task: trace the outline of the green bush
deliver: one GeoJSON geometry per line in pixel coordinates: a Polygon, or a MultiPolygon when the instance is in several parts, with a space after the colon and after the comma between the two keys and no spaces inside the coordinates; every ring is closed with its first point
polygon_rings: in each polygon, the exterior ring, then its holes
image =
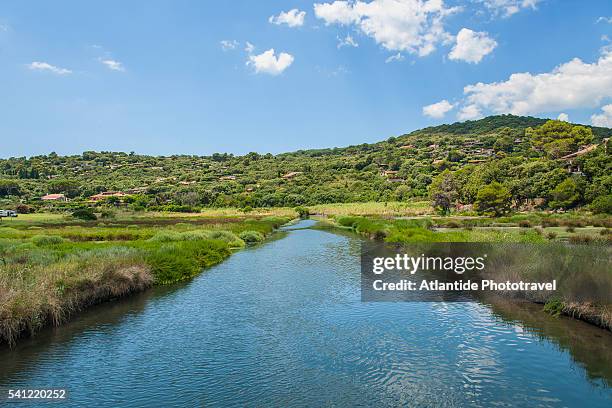
{"type": "Polygon", "coordinates": [[[220,230],[215,231],[210,231],[210,239],[216,240],[220,240],[228,244],[229,248],[240,248],[245,246],[245,242],[232,232],[220,230]]]}
{"type": "Polygon", "coordinates": [[[253,244],[261,242],[265,239],[264,235],[257,231],[243,231],[243,232],[239,234],[239,238],[242,239],[245,243],[249,244],[253,244]]]}
{"type": "Polygon", "coordinates": [[[62,243],[66,241],[60,236],[41,235],[37,235],[32,237],[32,241],[35,245],[40,246],[42,246],[57,245],[62,243]]]}
{"type": "Polygon", "coordinates": [[[595,214],[612,214],[612,195],[607,195],[605,196],[601,196],[597,198],[591,203],[590,207],[591,211],[595,214]]]}
{"type": "Polygon", "coordinates": [[[83,209],[78,209],[74,211],[71,215],[75,218],[83,220],[95,220],[98,218],[97,217],[91,209],[87,208],[81,208],[83,209]]]}
{"type": "Polygon", "coordinates": [[[301,219],[305,219],[309,218],[310,213],[309,209],[301,206],[299,206],[294,209],[298,214],[301,219]]]}

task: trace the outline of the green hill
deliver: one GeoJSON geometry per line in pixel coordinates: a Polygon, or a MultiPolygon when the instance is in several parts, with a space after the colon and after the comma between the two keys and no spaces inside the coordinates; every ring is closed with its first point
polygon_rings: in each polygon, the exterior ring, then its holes
{"type": "Polygon", "coordinates": [[[482,187],[497,181],[510,191],[515,206],[536,201],[539,205],[566,208],[589,204],[599,197],[609,197],[612,190],[612,161],[603,139],[612,135],[612,129],[575,126],[563,122],[501,114],[478,120],[426,128],[381,142],[338,148],[304,150],[276,155],[252,153],[242,156],[219,154],[208,156],[177,155],[169,156],[150,156],[117,152],[85,152],[81,155],[61,156],[54,154],[18,158],[0,159],[0,208],[21,206],[58,208],[91,205],[90,197],[101,192],[116,191],[127,193],[127,197],[102,197],[94,205],[126,205],[133,209],[190,210],[195,208],[229,206],[256,207],[312,205],[321,203],[405,200],[427,196],[430,184],[443,173],[449,180],[453,203],[474,204],[482,187]],[[576,151],[586,144],[600,145],[570,162],[558,158],[576,151]],[[41,197],[50,193],[64,194],[71,202],[40,201],[41,197]]]}

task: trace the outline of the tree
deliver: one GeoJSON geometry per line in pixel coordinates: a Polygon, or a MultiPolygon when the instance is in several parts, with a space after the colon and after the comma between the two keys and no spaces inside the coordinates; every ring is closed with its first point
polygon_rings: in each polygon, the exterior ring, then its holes
{"type": "Polygon", "coordinates": [[[589,144],[593,139],[593,134],[591,129],[583,126],[575,126],[567,122],[556,120],[548,120],[545,124],[534,129],[528,127],[525,133],[530,139],[532,144],[536,149],[544,152],[551,157],[558,158],[573,152],[582,146],[589,144]]]}
{"type": "Polygon", "coordinates": [[[549,204],[551,208],[560,209],[568,209],[575,206],[581,198],[581,194],[577,182],[572,178],[567,178],[553,189],[551,193],[551,200],[549,204]]]}
{"type": "Polygon", "coordinates": [[[3,179],[5,180],[0,179],[0,196],[20,195],[20,187],[18,183],[12,180],[3,179]]]}
{"type": "Polygon", "coordinates": [[[476,199],[475,208],[481,214],[493,216],[500,216],[510,211],[511,194],[508,189],[498,182],[493,182],[479,189],[476,199]]]}
{"type": "Polygon", "coordinates": [[[591,203],[590,208],[593,213],[598,214],[612,214],[612,195],[607,195],[605,196],[601,196],[597,198],[591,203]]]}
{"type": "Polygon", "coordinates": [[[72,214],[72,217],[84,220],[96,220],[97,218],[96,216],[91,209],[87,208],[76,209],[72,214]]]}
{"type": "Polygon", "coordinates": [[[74,180],[61,179],[57,179],[49,182],[48,189],[50,193],[63,193],[68,197],[73,198],[80,194],[79,193],[80,188],[78,182],[74,180]]]}
{"type": "Polygon", "coordinates": [[[458,194],[457,191],[454,178],[453,173],[448,170],[445,170],[433,179],[431,184],[429,187],[429,196],[432,202],[432,206],[441,214],[448,214],[458,194]]]}

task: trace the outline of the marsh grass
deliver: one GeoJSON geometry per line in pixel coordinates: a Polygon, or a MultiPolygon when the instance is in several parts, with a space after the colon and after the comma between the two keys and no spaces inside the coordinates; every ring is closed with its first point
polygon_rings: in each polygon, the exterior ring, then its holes
{"type": "Polygon", "coordinates": [[[91,305],[146,289],[152,285],[168,284],[192,278],[206,268],[221,262],[235,250],[246,245],[239,235],[260,240],[290,219],[272,215],[267,217],[228,222],[224,218],[203,224],[184,222],[160,225],[150,224],[133,226],[117,224],[94,225],[57,225],[53,223],[34,229],[28,223],[0,228],[0,342],[12,343],[22,334],[33,334],[47,324],[59,325],[81,310],[91,305]]]}

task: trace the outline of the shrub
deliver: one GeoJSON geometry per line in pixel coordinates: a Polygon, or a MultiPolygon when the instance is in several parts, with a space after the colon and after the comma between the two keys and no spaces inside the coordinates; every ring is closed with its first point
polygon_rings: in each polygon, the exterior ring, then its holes
{"type": "Polygon", "coordinates": [[[454,221],[450,221],[446,223],[446,227],[449,228],[460,228],[460,224],[458,222],[454,221]]]}
{"type": "Polygon", "coordinates": [[[510,211],[510,206],[511,194],[507,188],[498,182],[493,182],[485,186],[478,191],[475,204],[475,207],[478,213],[498,217],[510,211]]]}
{"type": "Polygon", "coordinates": [[[181,234],[177,232],[173,231],[161,231],[157,233],[152,237],[148,239],[150,240],[148,241],[155,242],[173,242],[183,240],[183,238],[181,234]]]}
{"type": "Polygon", "coordinates": [[[569,226],[564,230],[567,230],[565,231],[569,233],[573,233],[575,232],[575,228],[573,226],[569,226]]]}
{"type": "Polygon", "coordinates": [[[528,220],[521,220],[520,222],[519,220],[518,226],[522,228],[530,228],[531,226],[531,222],[528,220]]]}
{"type": "Polygon", "coordinates": [[[57,245],[62,243],[66,241],[60,236],[41,235],[37,235],[33,237],[32,236],[32,241],[35,245],[40,246],[42,246],[57,245]]]}
{"type": "Polygon", "coordinates": [[[305,219],[309,218],[310,213],[309,209],[301,206],[299,206],[294,209],[298,214],[301,219],[305,219]]]}
{"type": "Polygon", "coordinates": [[[115,218],[116,214],[113,210],[107,209],[103,209],[101,212],[101,218],[115,218]]]}
{"type": "Polygon", "coordinates": [[[560,300],[556,298],[555,298],[548,300],[545,304],[543,309],[545,312],[557,317],[562,313],[565,307],[564,303],[560,300]]]}
{"type": "Polygon", "coordinates": [[[233,233],[228,231],[219,230],[215,231],[210,231],[210,239],[223,241],[223,242],[227,243],[230,248],[239,248],[245,246],[245,242],[233,233]]]}
{"type": "Polygon", "coordinates": [[[243,232],[239,234],[239,238],[242,239],[245,243],[249,244],[253,244],[261,242],[265,239],[264,235],[257,231],[243,231],[243,232]]]}
{"type": "Polygon", "coordinates": [[[548,232],[547,235],[546,235],[549,240],[554,240],[557,236],[557,234],[555,232],[551,231],[552,232],[548,232]]]}
{"type": "Polygon", "coordinates": [[[591,211],[595,214],[612,214],[612,195],[602,196],[598,197],[591,203],[590,207],[591,211]]]}
{"type": "Polygon", "coordinates": [[[93,211],[91,209],[87,208],[81,208],[83,209],[79,209],[75,210],[72,214],[72,217],[77,218],[83,220],[96,220],[97,218],[93,211]]]}
{"type": "Polygon", "coordinates": [[[543,220],[542,218],[541,225],[543,227],[554,227],[559,226],[559,222],[557,220],[548,218],[544,218],[543,220]]]}
{"type": "Polygon", "coordinates": [[[606,228],[602,229],[599,233],[601,234],[599,235],[605,236],[610,235],[612,233],[610,229],[606,228]]]}

